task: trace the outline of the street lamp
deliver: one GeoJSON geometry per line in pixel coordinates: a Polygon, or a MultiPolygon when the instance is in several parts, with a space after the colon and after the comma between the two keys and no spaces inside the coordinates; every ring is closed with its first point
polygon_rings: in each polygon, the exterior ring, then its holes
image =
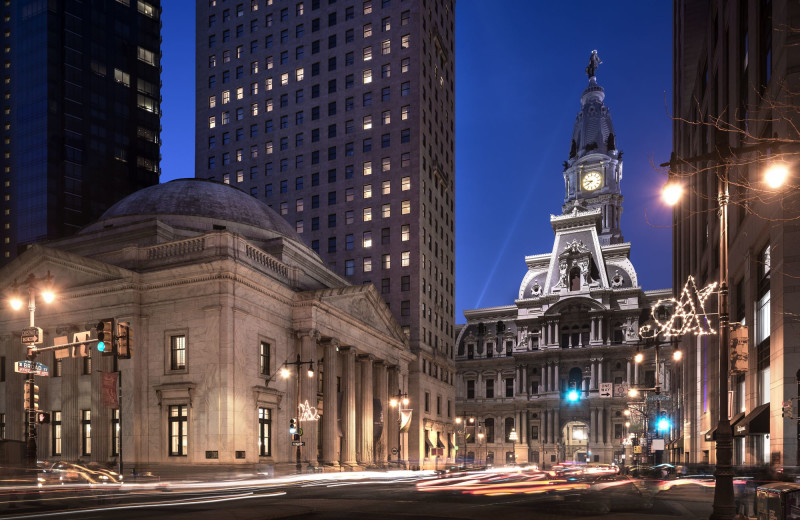
{"type": "Polygon", "coordinates": [[[483,443],[483,440],[485,435],[482,431],[478,431],[478,441],[479,439],[478,446],[478,452],[479,466],[483,466],[482,460],[480,456],[481,447],[483,443]]]}
{"type": "MultiPolygon", "coordinates": [[[[462,455],[462,459],[466,467],[466,455],[467,433],[467,425],[474,425],[475,421],[475,417],[462,417],[460,416],[455,418],[455,421],[458,426],[461,426],[461,432],[463,436],[464,440],[463,448],[464,454],[462,455]]],[[[457,465],[458,463],[457,459],[456,461],[457,465]]]]}
{"type": "MultiPolygon", "coordinates": [[[[17,311],[23,307],[24,289],[28,292],[29,328],[35,328],[36,292],[38,291],[46,303],[54,302],[55,296],[53,288],[54,277],[48,271],[46,277],[37,277],[31,272],[21,285],[15,281],[12,286],[9,301],[11,308],[17,311]]],[[[29,401],[24,404],[27,415],[26,424],[27,428],[26,453],[27,462],[32,467],[36,466],[37,457],[36,406],[34,372],[28,372],[25,383],[29,390],[29,401]]],[[[34,365],[36,358],[37,348],[35,344],[27,344],[27,359],[34,365]]]]}
{"type": "MultiPolygon", "coordinates": [[[[718,349],[719,353],[719,404],[716,446],[717,464],[712,519],[732,519],[735,513],[732,460],[733,452],[732,430],[727,412],[728,404],[728,364],[729,350],[728,251],[729,159],[741,154],[768,150],[780,143],[771,142],[767,143],[745,146],[735,149],[720,150],[700,156],[681,159],[684,163],[714,160],[723,165],[718,176],[717,194],[719,209],[720,234],[719,239],[719,297],[718,301],[719,319],[718,349]]],[[[765,182],[770,189],[779,189],[789,176],[785,165],[776,164],[770,166],[765,173],[765,182]]],[[[673,206],[680,200],[680,194],[675,195],[675,180],[670,178],[662,193],[666,203],[673,206]]],[[[671,178],[676,168],[677,158],[673,155],[669,163],[661,164],[669,168],[671,178]]]]}
{"type": "MultiPolygon", "coordinates": [[[[300,399],[301,385],[300,370],[302,365],[308,365],[307,374],[308,378],[314,378],[314,361],[301,361],[300,353],[296,355],[296,361],[290,362],[284,362],[284,365],[281,369],[281,376],[286,380],[290,375],[290,371],[287,366],[295,366],[297,374],[297,405],[295,408],[296,412],[300,407],[300,399]]],[[[293,438],[296,443],[296,467],[297,473],[302,473],[301,450],[302,443],[299,439],[302,435],[302,428],[298,429],[297,433],[293,433],[293,438]]],[[[300,418],[298,416],[297,427],[299,427],[300,418]]]]}
{"type": "Polygon", "coordinates": [[[518,440],[519,440],[518,435],[515,428],[512,428],[511,432],[509,434],[509,438],[512,442],[512,465],[516,465],[516,460],[515,445],[518,440]]]}
{"type": "Polygon", "coordinates": [[[403,451],[402,449],[401,434],[402,426],[403,408],[407,408],[410,402],[407,394],[403,393],[401,389],[398,389],[398,393],[391,398],[389,403],[392,408],[397,407],[398,409],[398,453],[397,457],[398,465],[402,466],[402,455],[403,451]]]}

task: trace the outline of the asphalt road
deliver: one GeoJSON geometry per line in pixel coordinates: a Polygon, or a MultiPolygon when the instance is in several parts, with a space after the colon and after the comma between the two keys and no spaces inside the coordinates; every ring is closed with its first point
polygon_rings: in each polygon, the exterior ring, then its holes
{"type": "Polygon", "coordinates": [[[545,491],[511,479],[500,477],[477,483],[473,475],[444,479],[433,478],[429,475],[399,475],[385,474],[362,479],[349,474],[348,479],[321,477],[306,480],[212,483],[177,483],[142,486],[59,487],[22,490],[5,490],[0,501],[0,516],[7,518],[126,519],[248,520],[289,518],[406,520],[412,519],[555,519],[585,518],[669,520],[709,518],[714,488],[690,485],[660,492],[642,481],[623,482],[612,487],[591,486],[581,483],[549,485],[545,491]]]}

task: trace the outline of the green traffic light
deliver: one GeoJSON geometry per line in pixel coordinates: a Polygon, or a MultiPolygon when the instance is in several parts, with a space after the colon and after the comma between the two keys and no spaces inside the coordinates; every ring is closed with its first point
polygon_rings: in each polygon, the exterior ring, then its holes
{"type": "Polygon", "coordinates": [[[102,341],[98,341],[97,346],[98,351],[103,352],[105,351],[105,343],[102,341]]]}
{"type": "Polygon", "coordinates": [[[578,392],[575,390],[570,390],[567,395],[567,399],[572,402],[574,402],[578,401],[579,397],[578,392]]]}

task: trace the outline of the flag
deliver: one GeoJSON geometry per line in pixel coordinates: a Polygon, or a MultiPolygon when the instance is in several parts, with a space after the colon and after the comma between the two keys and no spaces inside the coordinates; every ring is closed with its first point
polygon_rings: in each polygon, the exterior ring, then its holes
{"type": "Polygon", "coordinates": [[[117,390],[118,372],[104,372],[102,375],[102,401],[104,406],[111,408],[119,408],[119,404],[117,396],[117,390]]]}
{"type": "Polygon", "coordinates": [[[400,412],[401,421],[400,426],[400,432],[408,432],[410,428],[413,409],[401,409],[400,412]]]}

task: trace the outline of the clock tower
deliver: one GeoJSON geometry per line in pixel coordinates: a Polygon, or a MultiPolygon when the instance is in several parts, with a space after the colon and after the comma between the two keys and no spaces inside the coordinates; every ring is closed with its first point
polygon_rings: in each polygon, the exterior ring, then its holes
{"type": "Polygon", "coordinates": [[[586,71],[590,82],[581,97],[581,110],[578,112],[574,127],[568,160],[564,162],[565,197],[562,210],[565,214],[577,209],[581,211],[599,209],[601,217],[601,227],[598,237],[602,245],[622,243],[623,239],[620,226],[623,199],[620,189],[622,174],[622,152],[617,149],[614,131],[609,110],[604,104],[605,90],[598,85],[595,74],[600,61],[596,51],[593,51],[586,71]]]}

